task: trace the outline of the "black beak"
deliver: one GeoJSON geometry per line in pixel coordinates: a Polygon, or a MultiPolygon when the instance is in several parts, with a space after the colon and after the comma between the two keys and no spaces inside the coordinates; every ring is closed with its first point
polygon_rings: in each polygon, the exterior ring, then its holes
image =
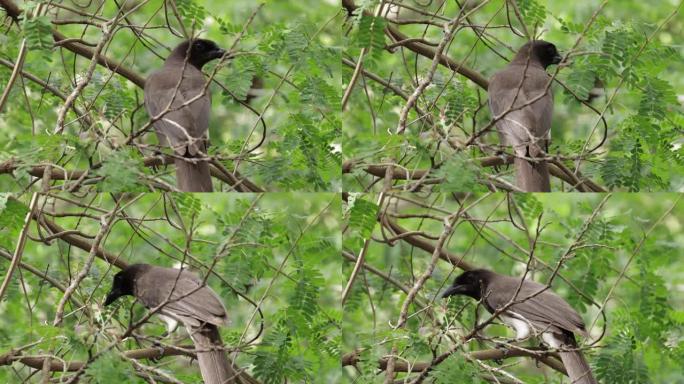
{"type": "Polygon", "coordinates": [[[559,64],[562,60],[563,59],[561,55],[557,53],[556,54],[552,59],[551,63],[554,64],[559,64]]]}
{"type": "Polygon", "coordinates": [[[105,301],[104,306],[108,306],[109,305],[121,296],[122,296],[120,292],[117,290],[112,290],[107,296],[105,301]]]}
{"type": "Polygon", "coordinates": [[[227,52],[223,49],[219,48],[218,49],[211,51],[211,57],[214,59],[220,58],[227,52]]]}
{"type": "Polygon", "coordinates": [[[460,294],[464,292],[465,292],[465,286],[461,285],[457,285],[455,286],[451,286],[444,291],[441,295],[440,298],[445,298],[449,296],[460,294]]]}

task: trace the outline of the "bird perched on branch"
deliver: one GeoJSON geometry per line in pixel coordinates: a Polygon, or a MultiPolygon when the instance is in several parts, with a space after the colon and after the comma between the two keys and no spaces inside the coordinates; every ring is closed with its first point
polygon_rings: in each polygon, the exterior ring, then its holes
{"type": "Polygon", "coordinates": [[[559,350],[559,354],[572,384],[597,384],[590,367],[579,349],[573,334],[577,333],[587,337],[584,322],[576,311],[564,300],[545,286],[533,281],[502,275],[489,270],[479,269],[465,272],[456,278],[451,286],[442,293],[442,298],[454,295],[465,295],[481,301],[484,307],[492,314],[500,310],[498,317],[502,322],[516,331],[516,339],[522,340],[532,336],[539,336],[546,345],[559,350]]]}
{"type": "Polygon", "coordinates": [[[166,59],[162,68],[151,74],[145,82],[144,93],[144,103],[151,119],[161,115],[153,124],[161,146],[171,146],[176,157],[174,161],[178,188],[185,192],[212,192],[212,187],[209,164],[200,158],[206,157],[208,146],[208,128],[211,109],[211,96],[206,79],[201,70],[204,65],[210,61],[224,56],[225,51],[212,41],[203,39],[192,39],[179,44],[166,59]]]}
{"type": "Polygon", "coordinates": [[[228,357],[223,347],[218,327],[225,325],[228,319],[227,312],[220,298],[210,287],[206,286],[198,276],[186,270],[154,266],[146,264],[134,264],[119,272],[114,277],[112,287],[103,305],[108,306],[121,296],[132,295],[148,309],[160,308],[157,313],[183,324],[188,331],[197,350],[197,358],[205,384],[248,384],[259,383],[245,373],[240,371],[228,357]]]}
{"type": "Polygon", "coordinates": [[[524,160],[543,156],[548,149],[554,100],[550,85],[551,78],[545,70],[549,65],[560,63],[562,59],[554,44],[541,40],[533,40],[522,46],[512,61],[502,70],[498,72],[491,78],[488,89],[489,97],[489,104],[499,135],[501,144],[512,147],[515,155],[514,164],[516,171],[516,183],[519,188],[527,192],[550,192],[549,170],[545,161],[524,160]]]}

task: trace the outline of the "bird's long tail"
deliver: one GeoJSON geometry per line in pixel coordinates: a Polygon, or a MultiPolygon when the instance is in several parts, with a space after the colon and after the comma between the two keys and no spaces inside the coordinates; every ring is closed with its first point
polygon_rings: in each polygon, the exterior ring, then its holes
{"type": "MultiPolygon", "coordinates": [[[[597,384],[597,382],[593,376],[590,366],[584,357],[581,351],[578,350],[574,351],[560,351],[559,354],[572,384],[597,384]]],[[[573,336],[566,339],[564,348],[572,349],[577,348],[577,344],[573,336]]]]}
{"type": "Polygon", "coordinates": [[[519,188],[527,192],[550,192],[550,181],[548,167],[545,162],[533,162],[520,158],[515,158],[514,161],[516,172],[516,183],[519,188]]]}
{"type": "Polygon", "coordinates": [[[191,337],[197,350],[197,358],[203,380],[205,384],[250,384],[259,383],[244,372],[240,372],[239,368],[228,357],[224,349],[218,329],[215,325],[206,324],[198,328],[194,328],[190,329],[191,337]]]}
{"type": "Polygon", "coordinates": [[[213,190],[210,172],[209,164],[203,161],[195,163],[176,158],[174,161],[176,169],[177,188],[184,192],[212,192],[213,190]]]}

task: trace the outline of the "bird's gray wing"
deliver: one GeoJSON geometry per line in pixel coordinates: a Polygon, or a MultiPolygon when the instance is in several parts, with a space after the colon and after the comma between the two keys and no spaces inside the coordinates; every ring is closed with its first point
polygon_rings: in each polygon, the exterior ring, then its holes
{"type": "Polygon", "coordinates": [[[227,321],[226,309],[218,296],[210,287],[206,286],[201,287],[202,280],[192,273],[187,271],[182,271],[178,277],[179,269],[155,267],[153,273],[148,272],[136,281],[136,296],[149,308],[155,307],[165,302],[170,292],[172,292],[170,298],[162,308],[162,312],[178,319],[186,325],[193,326],[198,326],[202,323],[208,323],[220,326],[225,325],[227,321]]]}
{"type": "Polygon", "coordinates": [[[553,111],[553,99],[550,91],[545,91],[549,76],[543,69],[535,67],[529,67],[525,70],[525,66],[511,65],[493,76],[488,89],[490,110],[493,118],[497,117],[510,110],[504,117],[497,121],[496,125],[502,145],[512,146],[518,156],[525,156],[527,147],[531,144],[535,144],[540,148],[546,149],[550,135],[551,120],[553,111]],[[523,106],[533,99],[538,99],[529,105],[523,106]],[[525,81],[519,82],[525,72],[525,81]]]}
{"type": "MultiPolygon", "coordinates": [[[[577,312],[563,299],[548,289],[536,295],[545,286],[526,279],[516,297],[516,301],[523,301],[510,306],[507,310],[521,316],[528,321],[539,331],[548,331],[558,333],[562,331],[585,333],[583,321],[577,312]]],[[[487,297],[487,302],[492,308],[497,309],[506,305],[514,295],[521,279],[506,276],[505,279],[501,279],[499,283],[489,284],[488,290],[500,293],[495,295],[490,293],[487,297]]]]}
{"type": "Polygon", "coordinates": [[[188,102],[202,93],[204,85],[203,76],[199,73],[200,79],[194,74],[187,76],[190,69],[186,69],[186,75],[177,90],[176,85],[178,81],[178,71],[163,69],[152,74],[146,82],[144,96],[145,105],[150,116],[155,116],[166,110],[170,103],[169,111],[162,118],[153,124],[161,145],[169,145],[177,154],[182,155],[188,154],[194,156],[199,152],[206,152],[207,131],[211,106],[211,98],[208,90],[196,100],[188,102]]]}

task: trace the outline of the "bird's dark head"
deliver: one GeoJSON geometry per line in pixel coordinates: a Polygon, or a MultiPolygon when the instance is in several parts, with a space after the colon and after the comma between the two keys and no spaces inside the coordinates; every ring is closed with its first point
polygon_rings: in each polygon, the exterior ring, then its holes
{"type": "Polygon", "coordinates": [[[481,300],[482,293],[486,286],[487,282],[487,277],[490,272],[486,270],[477,270],[467,271],[456,277],[452,285],[443,292],[441,296],[443,298],[454,295],[467,295],[477,300],[481,300]]]}
{"type": "Polygon", "coordinates": [[[225,50],[221,49],[216,43],[210,40],[202,39],[194,39],[190,40],[187,40],[176,47],[173,51],[170,57],[177,59],[184,60],[187,55],[188,59],[188,62],[192,65],[199,69],[201,69],[204,65],[210,61],[221,57],[225,54],[225,50]]]}
{"type": "Polygon", "coordinates": [[[114,276],[113,280],[112,287],[106,298],[104,306],[107,306],[122,296],[129,295],[134,295],[134,286],[136,275],[149,266],[143,264],[134,264],[119,272],[114,276]]]}
{"type": "Polygon", "coordinates": [[[536,60],[545,68],[553,64],[558,64],[561,62],[562,58],[554,44],[543,40],[534,40],[527,43],[520,49],[516,58],[520,60],[527,60],[528,55],[532,54],[531,60],[536,60]]]}

